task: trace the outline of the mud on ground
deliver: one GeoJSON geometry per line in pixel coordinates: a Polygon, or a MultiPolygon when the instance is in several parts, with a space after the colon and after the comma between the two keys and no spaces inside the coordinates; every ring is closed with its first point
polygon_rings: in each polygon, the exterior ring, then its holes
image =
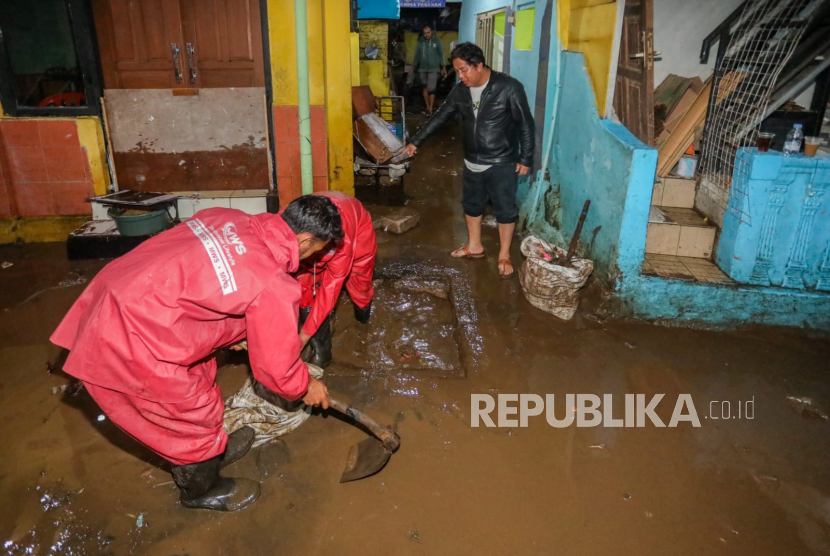
{"type": "MultiPolygon", "coordinates": [[[[317,414],[276,448],[249,455],[225,473],[262,480],[262,498],[245,512],[222,514],[182,509],[163,463],[116,429],[83,392],[73,391],[66,376],[47,373],[46,362],[55,352],[46,339],[102,262],[68,263],[60,245],[1,247],[0,258],[15,265],[0,272],[0,424],[0,541],[6,554],[151,555],[275,554],[540,554],[596,555],[627,554],[830,554],[829,387],[830,344],[791,331],[713,332],[606,321],[583,308],[571,322],[562,322],[531,307],[522,297],[517,280],[498,280],[495,258],[453,261],[446,254],[466,240],[460,202],[461,159],[457,133],[451,130],[423,148],[407,181],[412,206],[421,212],[421,225],[402,236],[379,235],[379,268],[394,278],[442,271],[457,289],[451,313],[437,293],[390,289],[382,294],[409,306],[396,334],[408,329],[411,342],[388,345],[371,373],[330,376],[329,387],[384,421],[396,424],[403,446],[381,473],[361,482],[338,484],[348,447],[364,436],[342,420],[317,414]],[[613,394],[619,400],[626,393],[692,395],[702,422],[702,428],[553,428],[535,417],[527,428],[470,428],[470,393],[613,394]],[[435,368],[461,365],[464,374],[383,373],[424,347],[417,340],[431,318],[459,336],[458,360],[436,355],[435,368]],[[705,420],[711,402],[751,400],[755,402],[754,419],[705,420]]],[[[226,397],[243,383],[247,368],[231,359],[218,372],[226,397]]],[[[485,247],[496,254],[496,231],[485,227],[485,247]]],[[[353,323],[348,309],[337,316],[342,332],[353,323]]],[[[667,422],[674,403],[664,404],[656,412],[667,422]]]]}

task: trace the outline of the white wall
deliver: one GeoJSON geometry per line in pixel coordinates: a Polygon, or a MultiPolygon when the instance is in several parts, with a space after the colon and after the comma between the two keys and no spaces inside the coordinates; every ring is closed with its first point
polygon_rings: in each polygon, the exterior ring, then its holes
{"type": "Polygon", "coordinates": [[[735,9],[741,4],[743,0],[653,0],[654,50],[662,52],[662,61],[655,61],[654,80],[655,89],[671,73],[685,77],[698,76],[705,80],[712,72],[716,54],[717,44],[713,45],[708,65],[699,64],[699,56],[702,40],[735,9]]]}

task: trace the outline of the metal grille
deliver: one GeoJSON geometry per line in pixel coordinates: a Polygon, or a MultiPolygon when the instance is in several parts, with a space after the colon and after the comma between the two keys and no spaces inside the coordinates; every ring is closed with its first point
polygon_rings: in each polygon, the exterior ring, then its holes
{"type": "Polygon", "coordinates": [[[735,159],[739,147],[755,146],[760,127],[778,76],[795,49],[810,19],[823,0],[749,0],[735,27],[725,54],[715,70],[704,131],[700,166],[701,184],[721,207],[745,221],[751,222],[745,188],[749,170],[747,159],[735,159]]]}

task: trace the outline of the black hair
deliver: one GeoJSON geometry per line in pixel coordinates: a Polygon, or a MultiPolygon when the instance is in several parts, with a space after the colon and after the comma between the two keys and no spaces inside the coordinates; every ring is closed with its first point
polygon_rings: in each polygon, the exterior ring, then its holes
{"type": "Polygon", "coordinates": [[[296,235],[304,232],[309,233],[321,241],[339,243],[343,237],[342,220],[338,210],[334,203],[325,196],[313,195],[306,195],[298,198],[288,204],[282,214],[282,218],[296,235]]]}
{"type": "Polygon", "coordinates": [[[459,59],[470,65],[476,66],[479,64],[486,64],[484,54],[480,47],[470,42],[465,42],[457,45],[452,51],[450,57],[451,61],[459,59]]]}
{"type": "Polygon", "coordinates": [[[424,30],[428,28],[431,30],[433,30],[432,26],[428,24],[425,24],[422,28],[421,32],[423,33],[424,30]]]}

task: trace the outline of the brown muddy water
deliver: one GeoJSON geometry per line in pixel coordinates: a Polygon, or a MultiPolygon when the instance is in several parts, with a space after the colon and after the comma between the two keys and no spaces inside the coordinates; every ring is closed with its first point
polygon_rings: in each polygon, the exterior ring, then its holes
{"type": "MultiPolygon", "coordinates": [[[[355,483],[338,484],[349,446],[365,437],[343,420],[316,414],[278,445],[252,453],[224,473],[261,480],[263,497],[244,512],[223,514],[182,509],[163,463],[112,426],[83,392],[74,392],[66,375],[48,373],[46,363],[56,352],[46,339],[102,262],[67,263],[61,245],[0,246],[0,259],[15,265],[0,272],[0,431],[0,554],[148,555],[301,554],[545,555],[678,554],[830,554],[830,377],[830,343],[795,332],[773,329],[733,332],[701,331],[604,320],[586,305],[567,324],[535,309],[523,299],[517,280],[498,280],[495,259],[452,261],[446,253],[464,243],[459,148],[451,130],[422,149],[406,184],[422,223],[401,237],[379,233],[379,298],[384,300],[371,326],[357,332],[347,305],[338,317],[335,364],[327,385],[383,422],[396,424],[403,446],[380,474],[355,483]],[[470,428],[470,394],[522,393],[553,394],[613,394],[619,404],[625,393],[666,394],[656,413],[667,422],[679,393],[691,394],[702,423],[699,429],[682,422],[677,428],[554,428],[535,416],[526,428],[470,428]],[[711,402],[737,404],[754,398],[754,419],[708,419],[711,402]],[[437,289],[402,287],[400,281],[432,282],[437,289]]],[[[247,368],[228,358],[218,377],[226,397],[243,384],[247,368]]],[[[497,253],[496,230],[484,229],[487,252],[497,253]]]]}

